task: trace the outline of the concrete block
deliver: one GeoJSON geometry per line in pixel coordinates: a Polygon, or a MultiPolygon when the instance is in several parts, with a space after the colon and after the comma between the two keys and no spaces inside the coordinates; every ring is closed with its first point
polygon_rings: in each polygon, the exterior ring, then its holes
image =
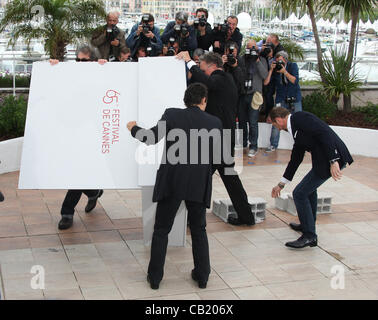
{"type": "MultiPolygon", "coordinates": [[[[325,193],[318,193],[317,214],[327,214],[332,213],[331,205],[332,201],[332,197],[325,193]]],[[[288,194],[288,204],[287,209],[286,211],[291,214],[297,216],[297,212],[295,204],[293,199],[292,194],[288,194]]]]}
{"type": "Polygon", "coordinates": [[[297,213],[295,204],[293,198],[291,194],[289,194],[288,197],[288,201],[287,212],[293,215],[297,216],[297,213]]]}
{"type": "Polygon", "coordinates": [[[281,193],[281,195],[277,198],[275,198],[275,207],[280,210],[285,211],[287,211],[288,203],[288,197],[289,193],[281,193]]]}

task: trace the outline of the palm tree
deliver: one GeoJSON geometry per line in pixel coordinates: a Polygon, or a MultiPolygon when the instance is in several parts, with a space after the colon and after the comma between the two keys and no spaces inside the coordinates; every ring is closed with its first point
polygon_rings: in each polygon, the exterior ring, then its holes
{"type": "Polygon", "coordinates": [[[374,17],[375,15],[374,11],[374,7],[376,4],[376,0],[321,0],[321,7],[322,11],[327,12],[334,6],[341,6],[344,10],[344,14],[347,21],[352,20],[351,27],[350,38],[348,51],[346,68],[350,71],[352,66],[354,55],[355,45],[356,39],[357,25],[359,18],[360,14],[368,14],[374,17]]]}
{"type": "Polygon", "coordinates": [[[327,81],[324,76],[324,64],[322,58],[322,53],[320,40],[318,30],[316,25],[315,12],[318,6],[320,0],[275,0],[276,5],[281,7],[284,11],[289,12],[289,11],[296,12],[298,6],[303,11],[307,8],[311,20],[313,32],[317,50],[317,57],[320,76],[323,82],[327,81]]]}
{"type": "MultiPolygon", "coordinates": [[[[324,55],[325,74],[326,82],[322,84],[325,92],[330,99],[336,104],[341,94],[343,94],[343,106],[344,111],[350,112],[352,110],[351,101],[351,97],[352,91],[357,89],[362,83],[358,77],[350,72],[350,69],[346,68],[346,66],[349,62],[345,48],[341,48],[340,50],[332,49],[330,51],[331,55],[331,59],[327,59],[324,55]]],[[[352,68],[358,62],[354,61],[351,66],[352,68]]]]}
{"type": "Polygon", "coordinates": [[[88,0],[84,1],[74,0],[14,0],[7,3],[5,9],[4,16],[0,22],[0,32],[3,32],[9,26],[12,31],[12,35],[8,45],[14,45],[21,36],[25,40],[29,46],[31,39],[43,39],[45,44],[45,51],[54,59],[63,60],[66,52],[67,45],[74,43],[90,35],[97,26],[96,22],[104,19],[106,14],[103,0],[88,0]],[[39,21],[36,21],[36,16],[40,17],[39,21]]]}

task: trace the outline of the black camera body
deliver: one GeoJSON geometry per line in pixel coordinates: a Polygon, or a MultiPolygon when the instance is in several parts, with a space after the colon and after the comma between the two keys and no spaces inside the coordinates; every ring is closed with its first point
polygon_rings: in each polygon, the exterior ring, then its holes
{"type": "Polygon", "coordinates": [[[231,46],[227,49],[229,49],[229,53],[227,55],[227,64],[231,66],[235,64],[237,61],[233,53],[236,48],[235,49],[234,45],[229,45],[231,46]]]}
{"type": "Polygon", "coordinates": [[[245,55],[244,55],[247,60],[252,62],[256,62],[259,56],[259,52],[254,48],[246,48],[245,51],[245,55]]]}
{"type": "Polygon", "coordinates": [[[275,62],[276,64],[275,70],[278,71],[280,71],[285,65],[285,63],[283,61],[279,60],[275,62]]]}
{"type": "Polygon", "coordinates": [[[149,24],[149,15],[143,15],[142,18],[142,24],[143,34],[147,34],[148,32],[152,31],[152,29],[149,24]]]}
{"type": "Polygon", "coordinates": [[[285,101],[286,103],[289,107],[291,111],[295,111],[295,108],[294,103],[296,102],[296,98],[294,97],[286,97],[285,101]]]}
{"type": "Polygon", "coordinates": [[[176,54],[176,52],[174,46],[175,40],[176,42],[175,38],[170,38],[168,44],[168,50],[166,54],[166,56],[175,56],[176,54]]]}
{"type": "Polygon", "coordinates": [[[187,24],[182,24],[180,25],[175,25],[174,28],[175,32],[177,37],[181,37],[184,38],[188,36],[189,32],[189,25],[187,24]]]}
{"type": "Polygon", "coordinates": [[[196,18],[194,21],[194,27],[197,28],[200,26],[202,27],[206,26],[207,22],[206,18],[203,16],[199,18],[196,18]]]}
{"type": "Polygon", "coordinates": [[[261,56],[265,58],[269,56],[268,55],[271,53],[273,49],[269,46],[265,47],[260,53],[260,57],[261,56]]]}
{"type": "Polygon", "coordinates": [[[214,29],[213,27],[215,41],[224,41],[230,28],[227,22],[227,20],[225,20],[223,24],[215,23],[214,24],[214,29]]]}
{"type": "Polygon", "coordinates": [[[110,42],[114,41],[116,39],[120,32],[119,28],[115,25],[110,29],[108,27],[107,31],[106,36],[107,41],[110,42]]]}

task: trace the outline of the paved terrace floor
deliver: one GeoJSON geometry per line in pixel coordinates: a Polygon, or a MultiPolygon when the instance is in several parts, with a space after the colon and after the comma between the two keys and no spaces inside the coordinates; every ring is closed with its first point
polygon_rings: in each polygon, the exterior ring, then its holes
{"type": "MultiPolygon", "coordinates": [[[[319,246],[295,251],[284,247],[285,241],[297,239],[299,235],[288,227],[288,222],[297,221],[296,216],[274,209],[274,201],[270,197],[271,188],[279,181],[290,155],[289,151],[279,150],[272,154],[265,154],[261,150],[253,161],[244,157],[244,169],[241,177],[248,195],[262,197],[268,201],[266,220],[259,225],[235,227],[223,222],[208,210],[207,217],[212,270],[207,289],[199,289],[189,276],[193,267],[190,236],[188,235],[186,248],[168,248],[164,278],[158,291],[151,290],[145,281],[150,249],[142,244],[141,191],[106,191],[93,212],[85,215],[86,196],[82,198],[77,208],[72,229],[60,232],[56,227],[60,217],[60,207],[66,191],[39,190],[27,191],[17,189],[19,172],[11,173],[0,176],[0,187],[6,197],[6,201],[0,204],[0,288],[4,299],[378,299],[378,159],[356,156],[354,164],[344,170],[344,178],[339,182],[329,181],[319,189],[333,196],[333,214],[319,215],[317,225],[319,246]],[[42,265],[45,269],[45,290],[33,290],[29,284],[33,276],[30,272],[33,265],[42,265]],[[345,290],[335,290],[331,288],[331,268],[337,264],[345,269],[345,290]]],[[[219,177],[215,175],[213,199],[226,197],[227,193],[219,177]]],[[[290,191],[310,168],[310,161],[307,156],[298,172],[295,180],[285,191],[290,191]]]]}

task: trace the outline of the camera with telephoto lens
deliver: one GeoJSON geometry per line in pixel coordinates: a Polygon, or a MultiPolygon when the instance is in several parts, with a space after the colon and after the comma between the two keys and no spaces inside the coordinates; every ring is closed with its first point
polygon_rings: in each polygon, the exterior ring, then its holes
{"type": "Polygon", "coordinates": [[[175,31],[177,36],[179,37],[183,37],[183,38],[188,36],[189,32],[189,26],[186,24],[183,24],[179,25],[175,25],[174,28],[175,31]]]}
{"type": "Polygon", "coordinates": [[[291,111],[294,111],[295,109],[294,103],[296,102],[296,98],[294,97],[287,97],[285,100],[286,103],[289,107],[291,111]]]}
{"type": "Polygon", "coordinates": [[[194,27],[197,28],[200,26],[202,27],[206,26],[207,21],[205,17],[206,16],[201,16],[200,18],[196,18],[194,21],[194,27]]]}
{"type": "Polygon", "coordinates": [[[116,39],[120,32],[119,28],[115,25],[110,29],[108,27],[107,31],[106,36],[107,41],[110,42],[114,41],[116,39]]]}
{"type": "Polygon", "coordinates": [[[234,53],[235,48],[236,49],[234,45],[230,45],[228,49],[229,49],[229,53],[227,55],[227,64],[231,66],[235,64],[237,61],[233,53],[234,53]]]}
{"type": "Polygon", "coordinates": [[[253,47],[251,48],[246,48],[245,51],[245,55],[244,55],[247,60],[252,62],[256,62],[259,56],[259,54],[257,50],[253,47]]]}
{"type": "Polygon", "coordinates": [[[283,61],[279,60],[275,62],[276,64],[275,70],[278,72],[279,71],[285,66],[285,63],[283,61]]]}
{"type": "Polygon", "coordinates": [[[152,29],[149,24],[149,15],[143,15],[142,18],[142,24],[143,34],[147,34],[148,32],[152,31],[152,29]]]}
{"type": "Polygon", "coordinates": [[[273,50],[273,49],[270,45],[266,45],[266,46],[262,51],[261,49],[260,56],[261,56],[265,58],[269,56],[269,55],[273,50]]]}
{"type": "Polygon", "coordinates": [[[166,56],[175,56],[176,54],[176,52],[174,46],[175,40],[176,42],[175,38],[171,37],[172,38],[169,38],[168,46],[168,50],[166,54],[166,56]]]}

